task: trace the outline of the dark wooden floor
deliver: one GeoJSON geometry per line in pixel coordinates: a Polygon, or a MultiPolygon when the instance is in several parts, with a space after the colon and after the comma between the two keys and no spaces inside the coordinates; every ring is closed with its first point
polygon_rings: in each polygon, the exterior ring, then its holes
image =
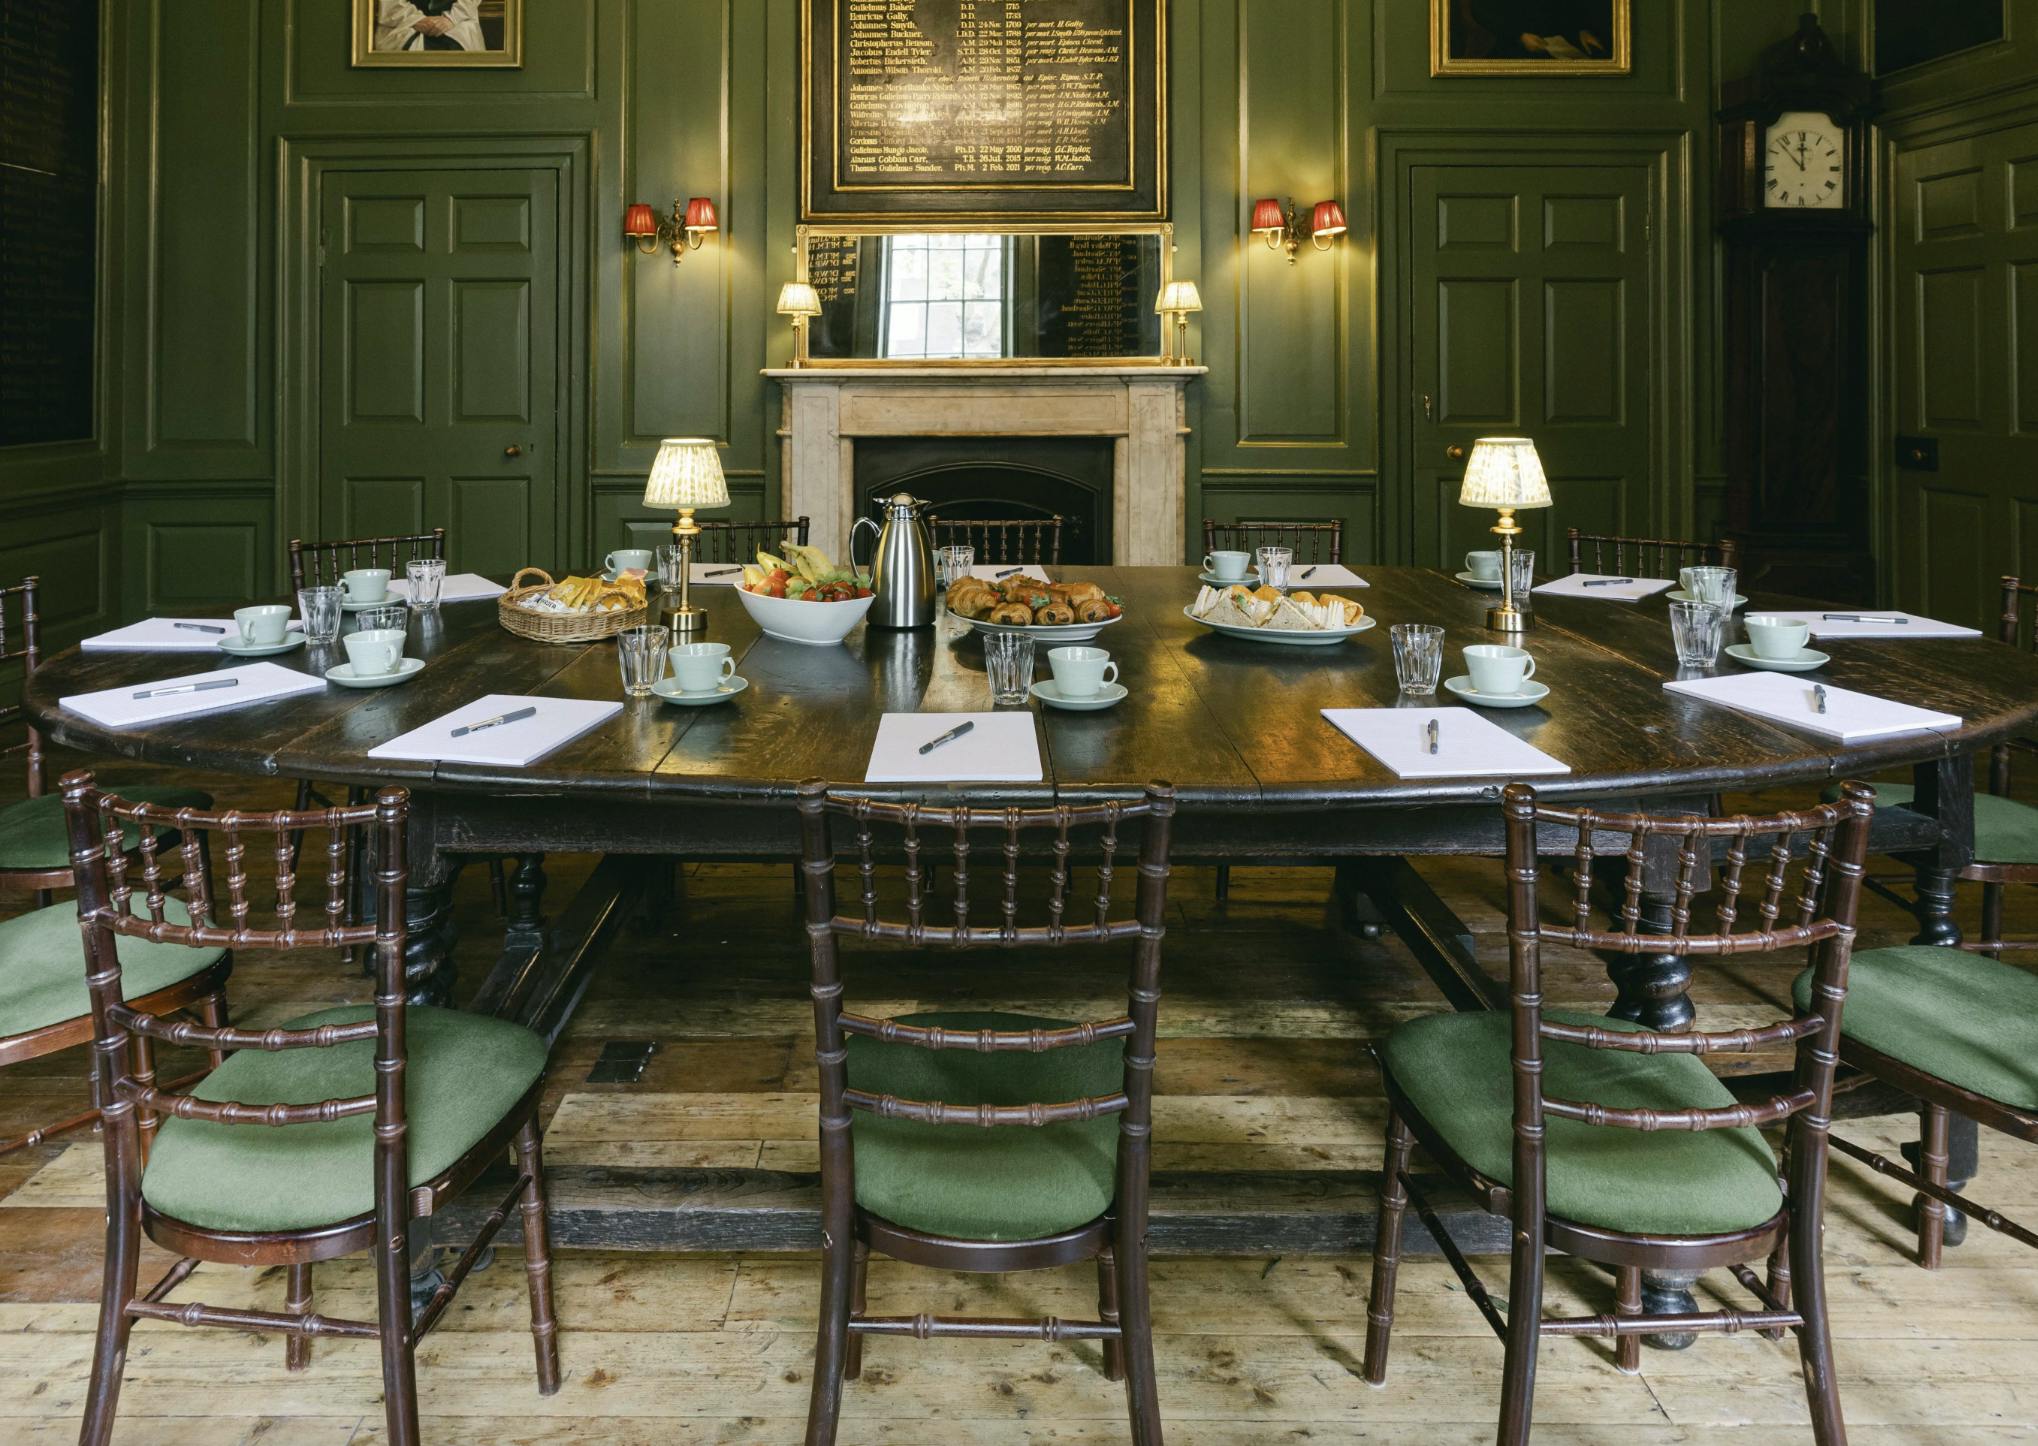
{"type": "MultiPolygon", "coordinates": [[[[806,1395],[817,1272],[811,1257],[616,1255],[569,1253],[559,1267],[565,1389],[546,1400],[531,1386],[521,1270],[497,1267],[475,1277],[419,1358],[429,1439],[467,1442],[786,1442],[796,1439],[806,1395]]],[[[1363,1043],[1440,1002],[1402,948],[1344,933],[1330,911],[1326,872],[1239,871],[1229,906],[1217,906],[1207,871],[1178,874],[1166,966],[1155,1163],[1170,1170],[1377,1168],[1382,1111],[1363,1043]]],[[[692,871],[683,912],[656,931],[626,931],[555,1055],[549,1103],[551,1162],[812,1168],[815,1151],[805,958],[783,869],[727,866],[692,871]],[[657,1051],[636,1085],[589,1085],[584,1077],[604,1043],[651,1040],[657,1051]]],[[[1367,1290],[1364,1258],[1163,1260],[1155,1284],[1162,1394],[1172,1441],[1198,1446],[1283,1442],[1468,1443],[1491,1439],[1500,1350],[1443,1265],[1425,1259],[1405,1267],[1395,1369],[1386,1391],[1367,1391],[1357,1376],[1367,1290]]],[[[1856,1442],[1972,1443],[2038,1439],[2038,1259],[1978,1229],[1936,1276],[1909,1264],[1901,1193],[1842,1162],[1837,1168],[1828,1242],[1843,1391],[1856,1442]]],[[[102,1218],[97,1143],[84,1135],[0,1160],[0,1441],[72,1440],[89,1353],[102,1218]]],[[[381,1439],[377,1358],[363,1343],[319,1343],[311,1371],[286,1375],[280,1339],[143,1324],[134,1336],[122,1440],[170,1445],[251,1441],[331,1446],[381,1439]]],[[[1122,1440],[1121,1394],[1098,1376],[1092,1347],[881,1341],[847,1400],[845,1443],[1101,1443],[1122,1440]]],[[[1617,1376],[1597,1343],[1547,1346],[1538,1397],[1539,1441],[1626,1443],[1808,1440],[1794,1351],[1756,1338],[1714,1338],[1683,1354],[1646,1353],[1641,1378],[1617,1376]]],[[[1109,985],[1069,976],[1064,959],[996,954],[970,964],[908,965],[869,985],[870,1003],[889,1009],[962,999],[1074,1014],[1109,985]]],[[[1088,1271],[988,1282],[878,1265],[872,1272],[873,1309],[1082,1314],[1088,1271]]],[[[341,965],[288,964],[256,956],[241,960],[232,991],[237,1018],[259,1024],[366,995],[365,981],[341,965]]],[[[0,1075],[0,1133],[11,1133],[82,1100],[82,1058],[73,1054],[0,1075]]],[[[1702,972],[1695,992],[1709,1023],[1761,1018],[1779,1006],[1791,971],[1738,961],[1702,972]]],[[[1495,867],[1461,861],[1424,869],[1475,931],[1490,968],[1504,961],[1495,867]]],[[[484,877],[473,869],[459,890],[463,983],[478,980],[500,936],[484,877]]],[[[2038,1213],[2038,1155],[1984,1142],[1983,1198],[2038,1213]]],[[[178,1297],[277,1305],[281,1278],[205,1267],[178,1297]]],[[[320,1270],[321,1303],[338,1315],[371,1312],[368,1272],[349,1261],[320,1270]]],[[[1600,967],[1580,957],[1553,970],[1553,1001],[1604,1007],[1600,967]]],[[[1599,1276],[1559,1264],[1551,1310],[1608,1308],[1599,1276]]],[[[1879,901],[1868,908],[1867,943],[1901,941],[1909,920],[1879,901]]],[[[208,779],[220,797],[265,808],[287,802],[281,789],[208,779]]],[[[592,861],[556,859],[550,904],[561,906],[592,861]]],[[[1855,1136],[1895,1144],[1908,1120],[1849,1125],[1855,1136]]]]}

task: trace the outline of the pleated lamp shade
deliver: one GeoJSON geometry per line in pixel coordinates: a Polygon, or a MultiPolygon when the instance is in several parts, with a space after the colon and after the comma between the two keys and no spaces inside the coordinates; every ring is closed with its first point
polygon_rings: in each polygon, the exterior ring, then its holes
{"type": "Polygon", "coordinates": [[[1346,218],[1339,202],[1326,200],[1318,202],[1314,208],[1312,230],[1314,236],[1335,236],[1344,234],[1348,230],[1346,218]]]}
{"type": "Polygon", "coordinates": [[[1547,507],[1554,502],[1534,443],[1528,438],[1496,437],[1476,440],[1467,463],[1459,500],[1462,506],[1514,509],[1547,507]]]}
{"type": "Polygon", "coordinates": [[[782,287],[776,309],[779,314],[792,317],[815,317],[822,314],[822,307],[816,290],[811,284],[803,282],[788,282],[782,287]]]}
{"type": "Polygon", "coordinates": [[[693,233],[718,230],[718,217],[713,201],[705,197],[694,197],[688,203],[685,215],[685,228],[693,233]]]}
{"type": "Polygon", "coordinates": [[[635,203],[627,206],[624,231],[626,236],[633,238],[656,237],[658,229],[658,223],[654,210],[649,204],[635,203]]]}
{"type": "Polygon", "coordinates": [[[1257,200],[1255,204],[1251,229],[1255,232],[1282,231],[1285,227],[1285,218],[1279,200],[1269,198],[1257,200]]]}
{"type": "Polygon", "coordinates": [[[731,500],[716,444],[709,439],[669,438],[662,441],[647,482],[643,502],[648,507],[662,509],[718,508],[728,506],[731,500]]]}
{"type": "Polygon", "coordinates": [[[1163,314],[1176,312],[1201,313],[1203,306],[1197,285],[1192,281],[1171,281],[1163,288],[1157,300],[1155,311],[1163,314]]]}

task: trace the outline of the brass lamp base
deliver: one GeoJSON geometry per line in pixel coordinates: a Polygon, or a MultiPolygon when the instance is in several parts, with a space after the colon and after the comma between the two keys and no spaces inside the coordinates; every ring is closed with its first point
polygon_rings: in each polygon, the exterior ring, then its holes
{"type": "Polygon", "coordinates": [[[707,628],[708,616],[707,610],[699,607],[673,606],[662,610],[661,620],[673,636],[676,642],[685,637],[705,632],[707,628]]]}
{"type": "Polygon", "coordinates": [[[1502,598],[1487,612],[1487,629],[1505,634],[1519,634],[1534,628],[1533,613],[1518,607],[1514,596],[1513,571],[1513,541],[1523,531],[1515,521],[1512,507],[1504,507],[1500,510],[1500,521],[1490,530],[1501,539],[1501,566],[1502,598]]]}
{"type": "MultiPolygon", "coordinates": [[[[707,609],[691,605],[690,583],[694,541],[701,535],[701,529],[694,520],[692,507],[681,508],[672,532],[679,553],[677,606],[661,607],[662,619],[675,641],[696,636],[707,629],[707,609]]],[[[667,599],[672,597],[668,579],[667,599]]]]}

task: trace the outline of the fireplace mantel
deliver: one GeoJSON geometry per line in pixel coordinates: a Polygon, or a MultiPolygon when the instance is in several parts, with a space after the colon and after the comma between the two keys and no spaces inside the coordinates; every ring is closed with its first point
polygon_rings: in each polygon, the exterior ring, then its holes
{"type": "Polygon", "coordinates": [[[1186,455],[1186,386],[1207,371],[1201,366],[1037,366],[907,367],[895,366],[766,369],[782,388],[782,484],[786,514],[811,517],[813,543],[840,557],[855,519],[854,447],[859,437],[1105,437],[1114,440],[1113,561],[1121,565],[1173,565],[1182,562],[1186,455]]]}

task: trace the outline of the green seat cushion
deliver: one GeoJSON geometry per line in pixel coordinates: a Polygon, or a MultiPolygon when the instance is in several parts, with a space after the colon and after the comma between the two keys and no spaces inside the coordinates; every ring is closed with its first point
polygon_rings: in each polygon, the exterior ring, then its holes
{"type": "MultiPolygon", "coordinates": [[[[2038,808],[2010,799],[1978,791],[1974,798],[1975,820],[1975,857],[1978,862],[2004,864],[2038,864],[2038,808]]],[[[1910,806],[1917,790],[1910,785],[1875,784],[1875,806],[1910,806]]],[[[1839,797],[1837,785],[1824,790],[1828,802],[1839,797]]]]}
{"type": "MultiPolygon", "coordinates": [[[[62,794],[47,794],[13,804],[0,812],[0,871],[67,868],[71,859],[62,794]]],[[[211,795],[195,790],[171,787],[111,789],[126,801],[176,807],[209,808],[211,795]]],[[[126,846],[131,850],[139,845],[139,831],[130,823],[123,828],[126,846]]],[[[168,838],[175,830],[161,829],[157,837],[168,838]]]]}
{"type": "MultiPolygon", "coordinates": [[[[179,1220],[219,1230],[288,1231],[338,1223],[373,1211],[374,1115],[364,1114],[345,1119],[280,1127],[220,1124],[193,1119],[164,1119],[144,1173],[141,1193],[154,1209],[179,1220]]],[[[416,1005],[408,1010],[406,1092],[410,1184],[417,1186],[447,1170],[498,1125],[543,1072],[548,1048],[538,1035],[509,1021],[416,1005]]],[[[374,1039],[321,1048],[237,1052],[190,1092],[200,1099],[251,1104],[306,1104],[373,1093],[374,1039]]],[[[288,1022],[293,1029],[371,1020],[373,1006],[347,1006],[307,1015],[288,1022]]]]}
{"type": "MultiPolygon", "coordinates": [[[[1547,1118],[1547,1213],[1565,1220],[1626,1232],[1679,1235],[1723,1234],[1756,1227],[1773,1217],[1782,1205],[1775,1156],[1759,1132],[1751,1128],[1650,1132],[1547,1118]]],[[[1513,1095],[1507,1011],[1427,1016],[1395,1028],[1382,1052],[1389,1076],[1423,1120],[1472,1170],[1511,1187],[1513,1095]]],[[[1619,1107],[1670,1110],[1732,1106],[1735,1098],[1697,1057],[1682,1055],[1648,1055],[1543,1041],[1546,1095],[1619,1107]]],[[[1624,1021],[1547,1010],[1549,1021],[1633,1031],[1624,1021]]]]}
{"type": "MultiPolygon", "coordinates": [[[[1119,1121],[1117,1115],[1035,1128],[922,1124],[856,1111],[852,1115],[857,1204],[896,1225],[936,1235],[980,1241],[1013,1241],[1048,1236],[1086,1224],[1108,1211],[1113,1199],[1119,1121]]],[[[1123,1042],[1115,1039],[1039,1053],[931,1050],[851,1036],[847,1068],[850,1087],[875,1093],[965,1105],[1048,1103],[1115,1094],[1124,1087],[1123,1042]]],[[[905,1017],[905,1022],[958,1030],[1061,1028],[1069,1022],[998,1012],[938,1012],[905,1017]]]]}
{"type": "MultiPolygon", "coordinates": [[[[1843,1035],[1919,1070],[2018,1109],[2038,1110],[2038,973],[1952,947],[1906,946],[1860,951],[1852,956],[1842,1020],[1843,1035]]],[[[1802,1009],[1810,994],[1810,971],[1798,977],[1794,991],[1802,1009]]]]}
{"type": "MultiPolygon", "coordinates": [[[[0,1037],[16,1035],[91,1014],[77,906],[67,900],[0,922],[0,1037]]],[[[122,966],[122,987],[125,998],[136,1001],[187,979],[217,962],[225,951],[117,935],[116,952],[122,966]]],[[[173,897],[165,900],[165,918],[177,924],[189,923],[189,915],[182,902],[173,897]]],[[[147,905],[139,891],[130,898],[130,912],[146,917],[147,905]]]]}

